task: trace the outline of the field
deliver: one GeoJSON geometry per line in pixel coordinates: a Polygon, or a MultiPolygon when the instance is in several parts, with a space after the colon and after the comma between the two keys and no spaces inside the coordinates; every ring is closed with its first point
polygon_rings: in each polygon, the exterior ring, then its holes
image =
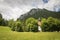
{"type": "Polygon", "coordinates": [[[60,40],[60,32],[20,32],[10,31],[12,30],[8,27],[6,27],[0,26],[0,40],[60,40]]]}

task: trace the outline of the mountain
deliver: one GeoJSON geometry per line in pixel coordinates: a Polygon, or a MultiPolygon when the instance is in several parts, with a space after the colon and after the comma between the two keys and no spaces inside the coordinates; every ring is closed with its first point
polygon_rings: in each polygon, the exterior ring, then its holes
{"type": "Polygon", "coordinates": [[[38,9],[40,8],[36,9],[34,9],[36,8],[32,9],[28,12],[22,15],[17,19],[20,20],[26,20],[28,18],[33,17],[37,19],[40,17],[41,19],[42,17],[45,18],[52,17],[60,19],[60,12],[49,11],[45,9],[38,9]]]}

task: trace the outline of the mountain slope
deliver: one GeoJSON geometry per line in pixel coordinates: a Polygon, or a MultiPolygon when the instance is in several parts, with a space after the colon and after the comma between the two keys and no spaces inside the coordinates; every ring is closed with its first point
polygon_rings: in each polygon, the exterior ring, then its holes
{"type": "Polygon", "coordinates": [[[41,9],[37,8],[39,9],[32,9],[28,12],[22,15],[17,19],[21,20],[25,20],[30,17],[33,17],[37,19],[40,17],[46,18],[51,17],[57,18],[60,19],[60,12],[57,12],[49,11],[45,9],[41,9]]]}

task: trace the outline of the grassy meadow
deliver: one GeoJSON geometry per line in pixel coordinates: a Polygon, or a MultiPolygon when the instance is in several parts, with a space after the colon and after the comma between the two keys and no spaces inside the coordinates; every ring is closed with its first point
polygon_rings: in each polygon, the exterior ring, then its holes
{"type": "Polygon", "coordinates": [[[12,30],[8,27],[6,27],[0,26],[0,40],[60,40],[60,32],[20,32],[10,31],[12,30]]]}

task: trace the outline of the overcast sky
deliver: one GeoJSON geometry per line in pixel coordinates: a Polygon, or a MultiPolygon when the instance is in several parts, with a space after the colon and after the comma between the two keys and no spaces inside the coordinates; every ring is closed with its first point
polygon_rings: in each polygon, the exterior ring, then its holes
{"type": "Polygon", "coordinates": [[[43,8],[53,11],[53,10],[58,11],[60,7],[60,0],[0,0],[0,11],[3,16],[3,18],[8,19],[12,19],[12,18],[16,20],[20,15],[25,13],[32,9],[33,8],[39,8],[43,9],[43,8]]]}

